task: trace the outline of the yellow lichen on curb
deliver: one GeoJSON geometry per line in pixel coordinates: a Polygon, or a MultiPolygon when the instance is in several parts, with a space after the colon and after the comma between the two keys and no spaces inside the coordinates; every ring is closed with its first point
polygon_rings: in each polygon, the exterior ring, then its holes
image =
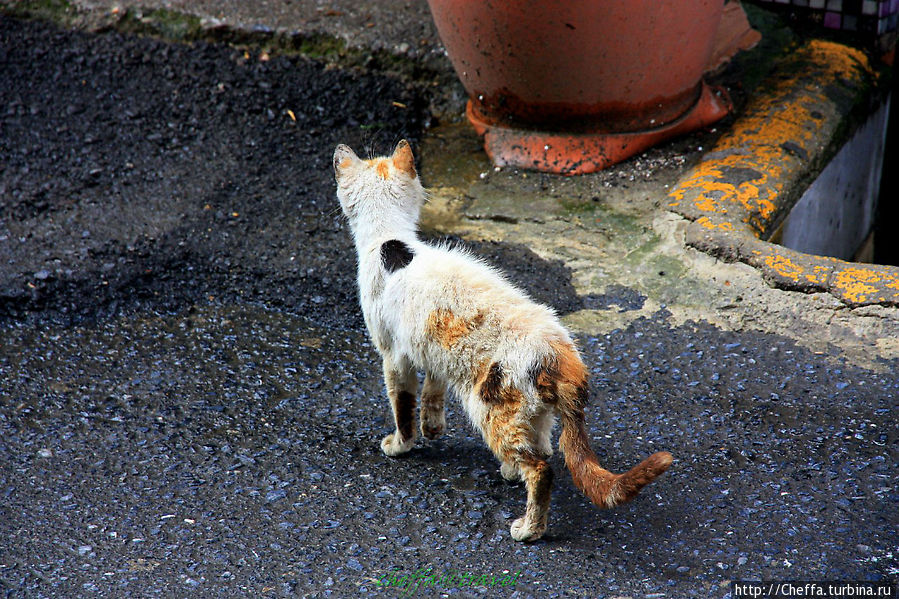
{"type": "Polygon", "coordinates": [[[696,223],[707,229],[714,230],[733,231],[734,229],[732,223],[728,222],[720,222],[716,223],[707,217],[702,217],[697,219],[696,223]]]}
{"type": "Polygon", "coordinates": [[[734,223],[725,217],[733,204],[740,206],[747,215],[742,218],[742,222],[752,225],[759,219],[753,219],[751,215],[758,214],[763,219],[769,218],[776,208],[770,190],[779,190],[780,186],[769,184],[769,174],[755,168],[755,161],[748,161],[745,156],[732,155],[716,160],[712,160],[699,165],[691,173],[669,196],[676,201],[668,205],[676,208],[685,197],[688,191],[699,191],[691,201],[696,210],[715,216],[716,221],[727,224],[730,231],[734,229],[734,223]],[[752,176],[752,171],[759,176],[736,183],[729,182],[727,173],[728,169],[741,169],[752,176]]]}
{"type": "Polygon", "coordinates": [[[730,133],[721,140],[715,149],[720,150],[732,148],[753,149],[752,156],[758,167],[767,165],[774,178],[784,169],[780,159],[791,151],[782,144],[793,144],[792,152],[803,151],[811,154],[813,143],[826,115],[816,113],[820,108],[829,104],[824,88],[829,84],[838,82],[857,83],[867,74],[872,73],[864,52],[840,44],[819,40],[813,40],[794,53],[794,60],[804,65],[796,73],[779,80],[768,93],[760,96],[747,107],[746,114],[736,122],[730,133]]]}
{"type": "Polygon", "coordinates": [[[807,291],[825,290],[850,306],[877,304],[899,305],[899,268],[857,265],[833,258],[807,255],[768,243],[761,239],[790,207],[786,200],[797,198],[797,186],[808,177],[815,163],[820,162],[846,116],[846,107],[840,98],[860,93],[872,71],[863,52],[836,43],[814,40],[795,51],[778,76],[767,83],[766,92],[752,100],[746,111],[703,159],[684,176],[669,194],[669,207],[697,224],[688,243],[715,254],[738,259],[762,270],[776,286],[807,291]]]}
{"type": "Polygon", "coordinates": [[[741,228],[761,237],[775,218],[786,183],[806,167],[810,159],[821,152],[822,127],[834,127],[839,118],[825,91],[829,84],[859,84],[870,68],[863,53],[843,45],[814,39],[794,53],[793,60],[803,67],[774,82],[767,93],[756,98],[747,108],[746,112],[703,160],[688,173],[669,194],[670,206],[690,213],[692,218],[706,213],[708,221],[702,225],[710,229],[708,222],[729,223],[730,229],[741,228]],[[749,226],[736,227],[739,221],[749,226]]]}
{"type": "Polygon", "coordinates": [[[859,304],[876,303],[899,300],[899,274],[885,272],[881,269],[861,266],[850,266],[837,271],[833,280],[834,291],[851,303],[859,304]],[[896,289],[896,293],[889,294],[889,289],[896,289]]]}
{"type": "Polygon", "coordinates": [[[798,282],[803,271],[802,267],[798,265],[785,256],[777,255],[766,256],[763,260],[767,266],[779,274],[784,277],[798,282]]]}
{"type": "Polygon", "coordinates": [[[832,269],[828,266],[818,264],[813,266],[810,272],[806,271],[804,274],[806,281],[813,284],[822,286],[826,284],[832,269]]]}
{"type": "Polygon", "coordinates": [[[814,62],[821,64],[827,64],[830,71],[843,78],[850,79],[858,76],[859,69],[868,74],[873,72],[863,51],[841,44],[823,40],[813,40],[804,47],[814,62]]]}
{"type": "Polygon", "coordinates": [[[815,264],[810,267],[797,262],[784,255],[775,253],[763,257],[761,261],[767,267],[782,277],[799,285],[810,285],[822,287],[826,284],[832,270],[831,266],[823,264],[815,264]]]}

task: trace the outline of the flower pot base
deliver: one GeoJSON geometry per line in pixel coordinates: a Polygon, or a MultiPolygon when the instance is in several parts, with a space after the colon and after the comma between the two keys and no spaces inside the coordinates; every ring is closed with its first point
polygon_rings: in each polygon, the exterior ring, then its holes
{"type": "Polygon", "coordinates": [[[548,132],[509,128],[485,122],[472,108],[472,102],[468,102],[466,115],[478,134],[483,137],[485,150],[495,165],[515,167],[567,175],[586,174],[607,168],[665,140],[708,126],[728,114],[732,107],[729,97],[723,89],[713,88],[702,82],[699,99],[687,112],[674,121],[655,129],[620,133],[576,133],[548,132]]]}

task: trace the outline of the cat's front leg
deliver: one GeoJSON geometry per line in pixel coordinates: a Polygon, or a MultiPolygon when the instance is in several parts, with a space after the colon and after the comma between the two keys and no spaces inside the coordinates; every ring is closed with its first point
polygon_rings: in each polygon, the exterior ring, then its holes
{"type": "Polygon", "coordinates": [[[416,395],[418,382],[415,370],[408,361],[402,360],[395,362],[389,357],[385,356],[383,362],[385,384],[390,401],[396,427],[395,431],[382,439],[381,448],[386,455],[393,457],[407,452],[413,447],[416,432],[415,421],[416,395]]]}
{"type": "Polygon", "coordinates": [[[446,425],[444,409],[444,400],[446,389],[445,384],[430,373],[426,373],[421,396],[420,419],[421,434],[428,439],[436,439],[444,432],[446,425]]]}

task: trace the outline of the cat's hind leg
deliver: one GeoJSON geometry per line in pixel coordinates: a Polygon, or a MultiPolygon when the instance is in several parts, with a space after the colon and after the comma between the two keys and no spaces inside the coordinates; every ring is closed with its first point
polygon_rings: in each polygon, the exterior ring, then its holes
{"type": "Polygon", "coordinates": [[[518,458],[518,465],[527,488],[527,502],[525,515],[515,520],[510,529],[511,535],[515,540],[528,542],[537,540],[543,535],[547,528],[553,472],[546,460],[540,457],[522,453],[518,458]]]}
{"type": "MultiPolygon", "coordinates": [[[[531,427],[537,454],[546,458],[552,455],[553,451],[551,444],[551,432],[554,421],[554,417],[551,411],[546,411],[531,420],[531,427]]],[[[502,477],[509,482],[520,482],[525,480],[523,471],[517,460],[504,460],[501,465],[500,472],[502,477]]]]}
{"type": "Polygon", "coordinates": [[[429,373],[426,373],[421,394],[420,419],[420,429],[423,436],[432,440],[437,438],[444,432],[446,425],[444,410],[444,400],[446,387],[443,382],[429,373]]]}
{"type": "Polygon", "coordinates": [[[416,432],[415,421],[416,395],[418,383],[416,372],[407,360],[402,360],[395,362],[389,357],[385,356],[383,361],[384,379],[396,427],[395,431],[382,439],[381,448],[384,453],[389,456],[397,456],[407,452],[413,447],[416,432]]]}
{"type": "Polygon", "coordinates": [[[490,448],[502,463],[501,474],[508,479],[512,477],[524,481],[527,489],[527,504],[524,516],[515,520],[510,528],[513,539],[520,541],[535,541],[543,535],[547,528],[553,473],[547,461],[549,454],[544,450],[546,443],[540,436],[544,431],[542,413],[535,414],[527,407],[534,402],[528,402],[524,394],[512,387],[504,387],[494,394],[489,390],[489,377],[478,391],[477,399],[471,398],[471,403],[482,401],[482,432],[490,448]]]}

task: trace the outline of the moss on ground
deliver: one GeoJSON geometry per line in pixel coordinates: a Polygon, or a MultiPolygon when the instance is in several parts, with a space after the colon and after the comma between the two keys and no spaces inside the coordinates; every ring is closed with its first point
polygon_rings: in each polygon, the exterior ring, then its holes
{"type": "Polygon", "coordinates": [[[175,41],[192,41],[204,37],[204,30],[198,17],[179,12],[166,9],[157,9],[147,12],[135,9],[128,9],[116,22],[116,29],[121,31],[146,35],[152,35],[175,41]]]}
{"type": "Polygon", "coordinates": [[[60,23],[66,25],[71,25],[78,12],[67,0],[19,0],[11,2],[0,2],[0,12],[21,18],[41,19],[60,23]]]}

